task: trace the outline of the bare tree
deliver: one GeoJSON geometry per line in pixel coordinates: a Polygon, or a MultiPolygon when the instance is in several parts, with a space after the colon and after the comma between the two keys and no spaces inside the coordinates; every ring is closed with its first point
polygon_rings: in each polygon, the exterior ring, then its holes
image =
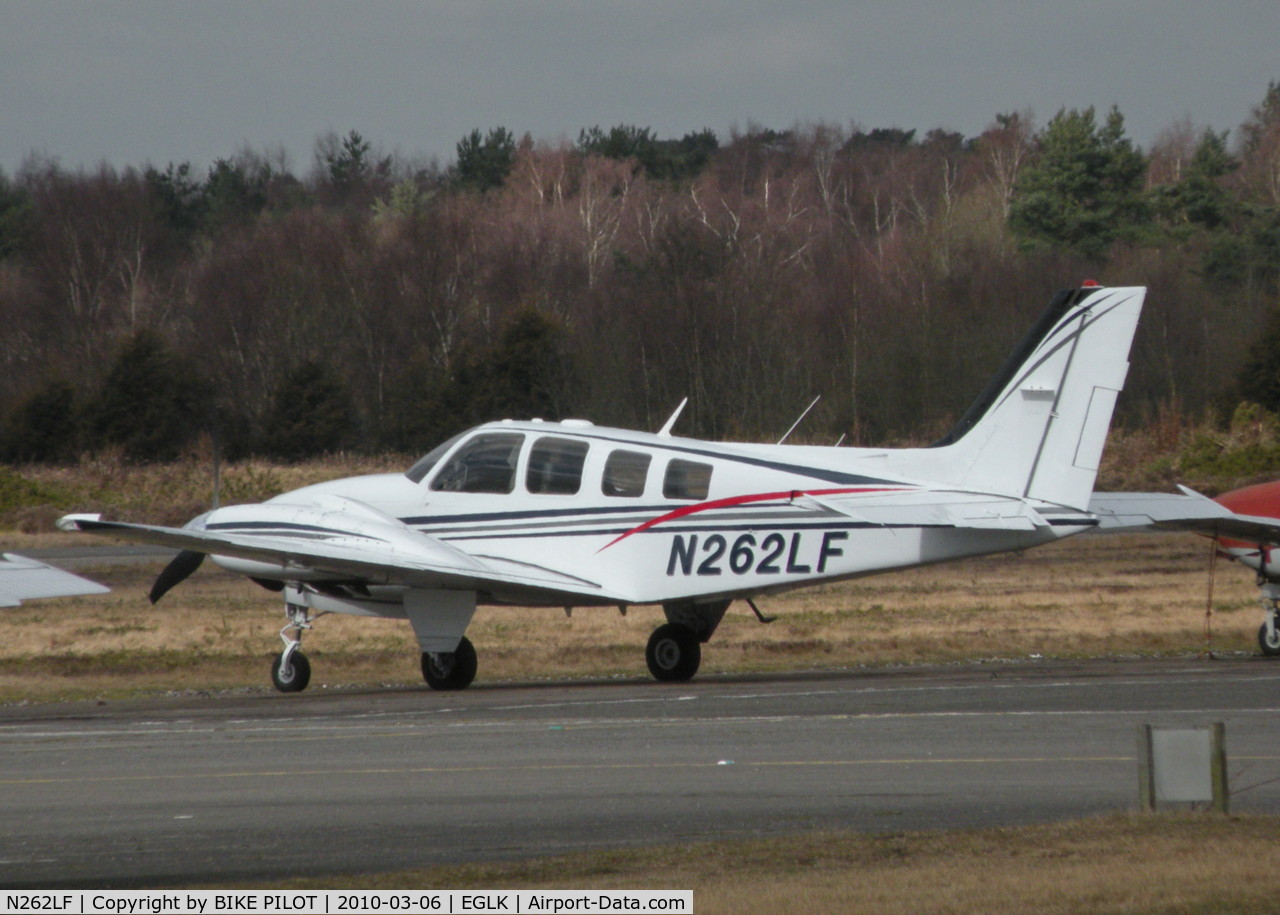
{"type": "Polygon", "coordinates": [[[1028,111],[997,115],[994,123],[987,128],[977,140],[975,145],[985,178],[993,189],[1000,204],[1002,217],[1007,219],[1014,188],[1021,170],[1031,153],[1034,131],[1032,114],[1028,111]]]}

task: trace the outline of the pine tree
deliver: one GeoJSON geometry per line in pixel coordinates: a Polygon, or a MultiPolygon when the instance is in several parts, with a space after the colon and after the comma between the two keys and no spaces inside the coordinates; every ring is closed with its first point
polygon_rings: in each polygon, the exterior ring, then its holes
{"type": "Polygon", "coordinates": [[[143,462],[172,460],[206,427],[211,415],[211,399],[209,389],[192,368],[169,350],[157,332],[145,328],[129,338],[117,356],[96,399],[88,408],[88,428],[94,440],[121,445],[130,459],[143,462]]]}
{"type": "Polygon", "coordinates": [[[350,390],[340,375],[326,363],[308,359],[287,375],[276,390],[272,407],[265,421],[266,431],[263,437],[263,450],[270,455],[286,460],[293,461],[340,451],[357,441],[356,416],[350,390]]]}
{"type": "Polygon", "coordinates": [[[516,148],[515,139],[509,130],[500,126],[491,130],[482,138],[479,128],[474,130],[456,145],[457,161],[456,167],[458,182],[464,187],[481,192],[502,186],[514,165],[516,148]]]}
{"type": "Polygon", "coordinates": [[[1083,110],[1060,111],[1040,135],[1037,159],[1023,170],[1016,184],[1009,217],[1010,229],[1029,246],[1062,246],[1094,259],[1102,258],[1115,241],[1131,237],[1146,213],[1142,195],[1146,161],[1124,134],[1123,116],[1113,107],[1101,129],[1096,125],[1093,107],[1083,110]]]}

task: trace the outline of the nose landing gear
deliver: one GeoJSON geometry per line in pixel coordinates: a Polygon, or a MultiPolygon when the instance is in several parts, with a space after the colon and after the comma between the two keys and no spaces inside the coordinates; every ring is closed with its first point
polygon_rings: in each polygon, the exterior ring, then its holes
{"type": "Polygon", "coordinates": [[[273,663],[271,673],[273,685],[281,692],[299,692],[305,689],[309,683],[311,672],[310,663],[306,656],[299,650],[303,631],[312,628],[312,621],[323,613],[311,616],[307,607],[290,603],[286,607],[287,623],[279,633],[285,647],[273,663]]]}
{"type": "Polygon", "coordinates": [[[1272,657],[1280,656],[1280,620],[1277,612],[1280,607],[1280,583],[1260,580],[1260,601],[1264,611],[1264,621],[1258,632],[1258,641],[1260,649],[1265,656],[1272,657]]]}

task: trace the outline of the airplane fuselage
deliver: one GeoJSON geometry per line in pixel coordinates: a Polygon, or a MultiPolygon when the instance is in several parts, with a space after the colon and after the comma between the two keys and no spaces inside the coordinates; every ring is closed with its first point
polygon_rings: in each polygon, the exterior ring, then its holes
{"type": "MultiPolygon", "coordinates": [[[[400,526],[428,535],[486,564],[573,579],[600,595],[594,602],[578,588],[569,596],[552,586],[485,588],[480,602],[544,604],[639,604],[686,600],[708,601],[771,592],[897,568],[1034,546],[1087,529],[1093,522],[1088,514],[1039,503],[1044,524],[1027,523],[1021,529],[958,527],[940,509],[933,524],[924,509],[913,519],[880,518],[875,510],[887,498],[964,506],[995,519],[1022,507],[1004,497],[935,488],[892,472],[893,458],[909,452],[827,447],[716,444],[595,426],[582,421],[489,423],[456,438],[431,467],[406,474],[382,474],[334,481],[296,490],[249,509],[230,506],[205,518],[205,529],[306,538],[370,539],[394,549],[400,526]]],[[[335,575],[215,555],[220,566],[259,578],[323,581],[335,575]]]]}
{"type": "MultiPolygon", "coordinates": [[[[1221,494],[1214,500],[1239,515],[1273,519],[1280,518],[1280,482],[1270,482],[1246,487],[1221,494]]],[[[1269,582],[1280,582],[1280,552],[1267,542],[1251,542],[1222,536],[1217,538],[1219,550],[1225,555],[1257,571],[1269,582]]]]}

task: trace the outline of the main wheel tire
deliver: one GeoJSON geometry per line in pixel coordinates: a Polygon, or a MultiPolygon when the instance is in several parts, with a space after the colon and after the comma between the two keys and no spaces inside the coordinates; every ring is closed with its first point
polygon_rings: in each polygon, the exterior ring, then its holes
{"type": "Polygon", "coordinates": [[[1260,627],[1258,634],[1258,640],[1260,648],[1263,654],[1270,657],[1280,656],[1280,620],[1274,630],[1275,635],[1272,639],[1268,639],[1267,632],[1267,627],[1265,623],[1260,627]]]}
{"type": "Polygon", "coordinates": [[[654,678],[660,681],[671,682],[687,681],[695,675],[699,667],[701,658],[701,646],[696,634],[686,626],[676,623],[667,623],[657,628],[652,634],[647,645],[645,655],[648,668],[654,678]]]}
{"type": "Polygon", "coordinates": [[[476,652],[471,642],[464,636],[459,643],[455,651],[451,653],[436,653],[424,652],[421,656],[421,665],[423,677],[429,687],[435,690],[462,690],[469,686],[477,673],[478,661],[476,652]]]}
{"type": "Polygon", "coordinates": [[[305,655],[300,651],[295,650],[291,656],[287,667],[283,667],[284,654],[278,655],[273,663],[271,674],[273,683],[278,690],[285,693],[299,692],[305,689],[309,682],[311,674],[311,670],[309,662],[305,655]]]}

